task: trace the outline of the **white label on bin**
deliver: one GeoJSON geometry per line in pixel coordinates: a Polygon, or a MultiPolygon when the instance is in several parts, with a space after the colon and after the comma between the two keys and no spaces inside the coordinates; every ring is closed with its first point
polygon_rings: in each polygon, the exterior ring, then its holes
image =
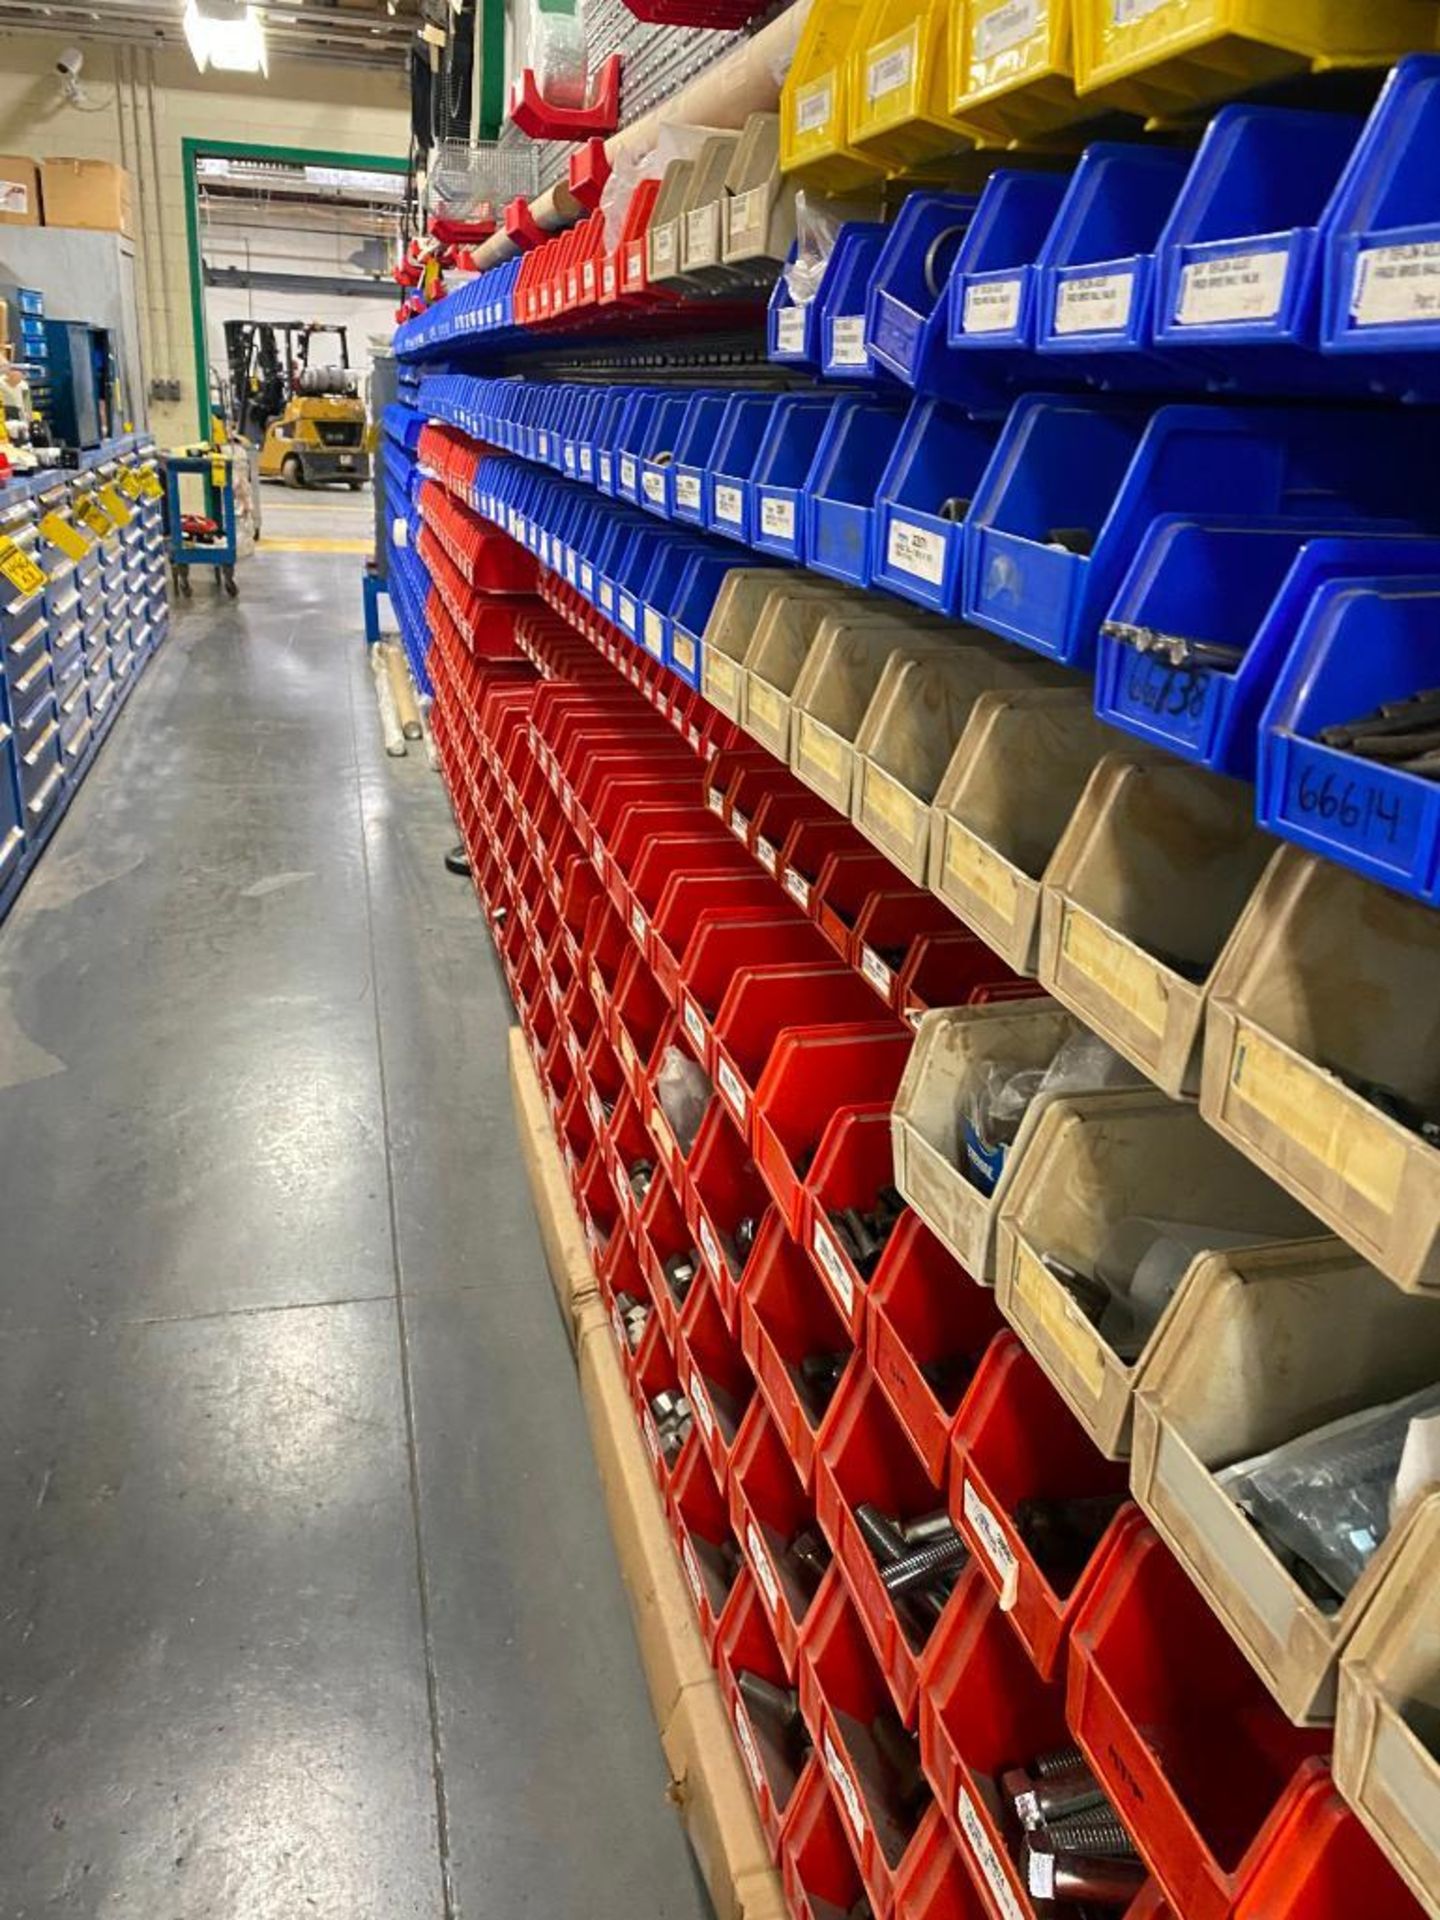
{"type": "Polygon", "coordinates": [[[637,620],[637,609],[635,599],[630,595],[622,592],[619,599],[619,611],[621,624],[628,630],[634,631],[637,620]]]}
{"type": "Polygon", "coordinates": [[[766,496],[761,499],[760,511],[762,533],[774,538],[793,539],[795,531],[795,506],[793,501],[766,496]]]}
{"type": "Polygon", "coordinates": [[[620,464],[620,486],[634,490],[637,483],[637,470],[635,458],[628,454],[622,454],[620,464]]]}
{"type": "Polygon", "coordinates": [[[823,1752],[826,1768],[837,1791],[857,1841],[863,1843],[868,1824],[858,1790],[849,1769],[835,1747],[827,1728],[823,1736],[823,1752]]]}
{"type": "Polygon", "coordinates": [[[1054,1899],[1055,1881],[1055,1854],[1041,1851],[1031,1851],[1027,1849],[1025,1854],[1028,1890],[1033,1899],[1048,1901],[1054,1899]]]}
{"type": "Polygon", "coordinates": [[[792,868],[787,868],[783,878],[785,890],[803,911],[808,912],[810,897],[810,885],[800,872],[792,868]]]}
{"type": "Polygon", "coordinates": [[[682,1539],[680,1545],[682,1564],[696,1604],[697,1608],[704,1608],[704,1591],[699,1568],[693,1549],[688,1539],[682,1539]]]}
{"type": "Polygon", "coordinates": [[[613,298],[618,290],[618,278],[616,266],[613,260],[607,260],[604,264],[602,270],[602,285],[603,295],[607,300],[613,298]]]}
{"type": "Polygon", "coordinates": [[[882,997],[888,998],[894,983],[894,973],[877,952],[868,945],[862,947],[860,972],[882,997]]]}
{"type": "Polygon", "coordinates": [[[887,559],[889,564],[900,571],[935,585],[942,584],[947,543],[946,537],[895,518],[890,524],[887,540],[887,559]]]}
{"type": "Polygon", "coordinates": [[[696,1416],[707,1439],[713,1442],[716,1431],[715,1418],[704,1383],[696,1368],[690,1368],[688,1384],[688,1395],[696,1416]]]}
{"type": "Polygon", "coordinates": [[[845,1314],[849,1316],[854,1311],[854,1286],[850,1275],[826,1227],[817,1219],[812,1230],[812,1247],[824,1275],[845,1314]]]}
{"type": "Polygon", "coordinates": [[[703,1020],[694,1002],[687,996],[682,999],[682,1016],[687,1031],[690,1035],[697,1049],[703,1054],[706,1036],[703,1020]]]}
{"type": "Polygon", "coordinates": [[[601,450],[599,454],[599,473],[601,486],[606,489],[612,484],[613,470],[613,456],[607,451],[601,450]]]}
{"type": "Polygon", "coordinates": [[[580,576],[581,590],[588,595],[592,595],[594,590],[594,571],[591,565],[582,561],[580,567],[580,576]]]}
{"type": "Polygon", "coordinates": [[[713,264],[716,258],[718,247],[718,227],[719,201],[713,201],[689,211],[686,216],[686,247],[687,263],[695,265],[713,264]]]}
{"type": "Polygon", "coordinates": [[[663,618],[654,608],[646,607],[644,614],[643,636],[646,649],[659,660],[663,654],[663,618]]]}
{"type": "Polygon", "coordinates": [[[864,340],[864,314],[839,315],[833,321],[830,358],[833,365],[862,368],[868,364],[864,340]]]}
{"type": "Polygon", "coordinates": [[[675,477],[675,497],[677,506],[698,510],[701,502],[701,483],[698,474],[686,473],[677,473],[675,477]]]}
{"type": "Polygon", "coordinates": [[[642,1430],[647,1450],[653,1465],[659,1465],[660,1453],[658,1434],[652,1417],[647,1409],[642,1416],[642,1430]]]}
{"type": "Polygon", "coordinates": [[[726,1267],[707,1218],[702,1213],[698,1219],[698,1235],[702,1253],[716,1278],[723,1280],[726,1276],[726,1267]]]}
{"type": "Polygon", "coordinates": [[[739,488],[728,484],[717,484],[714,491],[715,511],[717,519],[739,525],[742,517],[742,496],[739,488]]]}
{"type": "Polygon", "coordinates": [[[1183,269],[1176,319],[1181,324],[1207,324],[1270,319],[1280,311],[1290,258],[1287,251],[1269,251],[1257,253],[1235,254],[1190,263],[1183,269]]]}
{"type": "Polygon", "coordinates": [[[777,1580],[768,1552],[753,1521],[747,1521],[746,1534],[746,1546],[754,1572],[772,1614],[780,1612],[780,1594],[777,1580]]]}
{"type": "Polygon", "coordinates": [[[1013,330],[1018,321],[1022,287],[1021,279],[1016,278],[973,283],[966,288],[963,307],[962,331],[968,334],[985,334],[1013,330]]]}
{"type": "Polygon", "coordinates": [[[800,307],[792,306],[781,310],[777,323],[777,344],[780,351],[790,353],[800,353],[804,346],[804,310],[800,307]]]}
{"type": "Polygon", "coordinates": [[[832,91],[828,79],[799,93],[795,100],[795,132],[802,135],[817,131],[830,119],[832,111],[832,91]]]}
{"type": "Polygon", "coordinates": [[[732,244],[742,235],[760,227],[766,215],[769,188],[762,184],[732,197],[729,206],[729,231],[732,244]]]}
{"type": "Polygon", "coordinates": [[[1112,0],[1112,18],[1114,26],[1125,27],[1144,19],[1164,5],[1169,4],[1169,0],[1112,0]]]}
{"type": "Polygon", "coordinates": [[[664,474],[647,469],[643,477],[643,491],[646,498],[654,503],[664,504],[664,474]]]}
{"type": "Polygon", "coordinates": [[[1134,275],[1131,269],[1119,272],[1084,276],[1062,281],[1057,292],[1054,324],[1056,333],[1062,335],[1122,329],[1128,321],[1134,292],[1134,275]]]}
{"type": "Polygon", "coordinates": [[[904,87],[910,80],[913,64],[913,48],[907,43],[870,61],[867,68],[866,81],[867,100],[874,102],[904,87]]]}
{"type": "Polygon", "coordinates": [[[967,1788],[962,1785],[957,1794],[957,1821],[963,1836],[1004,1920],[1027,1920],[1025,1909],[1017,1897],[993,1845],[983,1826],[967,1788]]]}
{"type": "Polygon", "coordinates": [[[650,237],[652,252],[657,265],[668,265],[673,264],[675,252],[676,230],[674,222],[667,222],[652,231],[650,237]]]}
{"type": "Polygon", "coordinates": [[[643,943],[647,932],[645,915],[641,905],[634,903],[631,908],[631,924],[632,932],[637,941],[643,943]]]}
{"type": "Polygon", "coordinates": [[[585,476],[592,474],[594,465],[593,449],[589,445],[582,443],[578,450],[578,460],[580,473],[585,476]]]}
{"type": "Polygon", "coordinates": [[[747,1714],[741,1702],[737,1700],[734,1705],[733,1718],[738,1742],[756,1797],[762,1796],[765,1789],[765,1780],[759,1755],[747,1714]]]}
{"type": "Polygon", "coordinates": [[[757,836],[754,847],[754,855],[765,870],[774,876],[776,872],[778,859],[777,850],[773,843],[763,836],[757,836]]]}
{"type": "Polygon", "coordinates": [[[1357,325],[1364,326],[1432,319],[1440,314],[1440,242],[1425,242],[1366,249],[1358,255],[1350,310],[1357,325]]]}
{"type": "Polygon", "coordinates": [[[719,1058],[716,1063],[716,1077],[721,1091],[739,1122],[743,1125],[746,1118],[748,1103],[747,1091],[737,1075],[726,1060],[719,1058]]]}
{"type": "Polygon", "coordinates": [[[972,29],[973,56],[979,60],[987,60],[1014,47],[1030,36],[1046,18],[1046,0],[1007,0],[994,11],[974,22],[972,29]]]}
{"type": "Polygon", "coordinates": [[[22,219],[28,218],[30,206],[30,190],[26,181],[0,180],[0,213],[22,219]]]}
{"type": "Polygon", "coordinates": [[[974,1534],[986,1558],[1000,1579],[1000,1606],[1002,1611],[1013,1610],[1018,1586],[1018,1561],[996,1516],[967,1478],[963,1486],[962,1499],[964,1518],[974,1534]]]}

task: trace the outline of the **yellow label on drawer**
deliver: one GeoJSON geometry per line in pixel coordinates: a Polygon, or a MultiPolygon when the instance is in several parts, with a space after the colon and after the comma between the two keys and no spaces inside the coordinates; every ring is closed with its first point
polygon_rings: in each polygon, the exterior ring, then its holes
{"type": "Polygon", "coordinates": [[[106,511],[115,523],[122,528],[129,525],[132,517],[131,508],[116,486],[108,486],[100,489],[100,500],[106,511]]]}
{"type": "Polygon", "coordinates": [[[31,596],[44,588],[48,576],[26,553],[7,539],[0,543],[0,575],[23,597],[31,596]]]}
{"type": "Polygon", "coordinates": [[[867,766],[864,773],[864,792],[862,814],[874,818],[909,842],[917,837],[927,809],[898,783],[872,766],[867,766]]]}
{"type": "Polygon", "coordinates": [[[41,519],[38,529],[45,539],[67,557],[77,561],[87,556],[91,550],[92,544],[90,538],[60,513],[54,511],[41,519]]]}
{"type": "Polygon", "coordinates": [[[953,821],[946,821],[943,868],[945,881],[962,892],[970,894],[1008,923],[1014,923],[1018,901],[1018,883],[1012,870],[995,851],[964,827],[953,821]]]}
{"type": "Polygon", "coordinates": [[[1390,1135],[1386,1122],[1358,1096],[1350,1093],[1316,1068],[1251,1029],[1242,1027],[1236,1033],[1229,1080],[1236,1094],[1384,1214],[1393,1213],[1406,1163],[1405,1142],[1390,1135]]]}
{"type": "Polygon", "coordinates": [[[752,674],[748,686],[748,703],[750,716],[759,724],[775,732],[781,731],[784,725],[785,705],[780,695],[768,684],[759,680],[752,674]]]}
{"type": "Polygon", "coordinates": [[[1105,1380],[1104,1346],[1077,1306],[1025,1242],[1019,1241],[1016,1246],[1015,1263],[1016,1290],[1035,1323],[1088,1392],[1098,1400],[1105,1380]]]}
{"type": "Polygon", "coordinates": [[[1071,906],[1066,908],[1060,941],[1062,954],[1077,970],[1157,1037],[1164,1035],[1169,1003],[1168,989],[1161,966],[1087,914],[1071,906]]]}

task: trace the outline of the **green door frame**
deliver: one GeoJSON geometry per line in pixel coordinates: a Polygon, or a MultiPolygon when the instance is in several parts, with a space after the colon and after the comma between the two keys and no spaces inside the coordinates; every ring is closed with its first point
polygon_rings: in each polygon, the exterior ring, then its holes
{"type": "Polygon", "coordinates": [[[237,142],[233,140],[186,137],[182,139],[182,169],[184,182],[198,416],[201,439],[208,439],[211,425],[209,394],[209,362],[205,323],[203,268],[200,241],[198,176],[196,162],[202,157],[228,157],[396,174],[408,172],[408,159],[345,152],[237,142]]]}

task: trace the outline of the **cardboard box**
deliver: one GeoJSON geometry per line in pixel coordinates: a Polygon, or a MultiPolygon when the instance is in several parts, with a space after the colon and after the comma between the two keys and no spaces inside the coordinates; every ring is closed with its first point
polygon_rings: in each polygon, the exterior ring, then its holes
{"type": "Polygon", "coordinates": [[[0,154],[0,226],[39,226],[41,219],[40,181],[39,169],[34,161],[22,156],[0,154]]]}
{"type": "Polygon", "coordinates": [[[41,176],[45,225],[120,233],[131,240],[135,238],[135,182],[129,171],[110,161],[74,158],[55,158],[42,161],[41,176]]]}
{"type": "Polygon", "coordinates": [[[517,1132],[537,1214],[546,1262],[573,1348],[578,1346],[580,1320],[584,1308],[600,1298],[583,1228],[573,1202],[547,1114],[544,1095],[526,1049],[524,1033],[517,1026],[510,1033],[510,1080],[517,1132]]]}

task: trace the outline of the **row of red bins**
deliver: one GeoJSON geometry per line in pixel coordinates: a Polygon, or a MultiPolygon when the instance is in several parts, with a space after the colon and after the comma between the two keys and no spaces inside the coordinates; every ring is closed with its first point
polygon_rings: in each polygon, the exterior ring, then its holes
{"type": "MultiPolygon", "coordinates": [[[[665,1046],[688,1038],[680,983],[694,977],[710,910],[689,915],[690,937],[653,943],[666,885],[732,868],[707,864],[718,841],[700,820],[728,748],[716,745],[705,780],[685,739],[661,740],[631,690],[599,679],[542,617],[517,616],[517,660],[456,659],[452,635],[434,660],[437,742],[510,984],[548,1096],[607,1302],[624,1293],[651,1307],[636,1350],[617,1313],[617,1342],[701,1625],[732,1703],[741,1668],[797,1688],[814,1755],[804,1763],[744,1715],[736,1734],[797,1912],[846,1911],[862,1887],[876,1914],[1032,1913],[998,1787],[1000,1772],[1078,1736],[1159,1880],[1132,1903],[1132,1914],[1310,1916],[1418,1911],[1329,1787],[1323,1737],[1284,1723],[1204,1602],[1132,1506],[1123,1509],[1068,1593],[1057,1592],[1027,1556],[1013,1517],[1022,1502],[1111,1489],[1117,1469],[1100,1460],[992,1306],[911,1216],[901,1221],[872,1276],[849,1301],[806,1232],[853,1177],[864,1191],[888,1145],[883,1098],[838,1117],[830,1054],[796,1074],[831,1117],[808,1122],[814,1153],[796,1152],[793,1114],[776,1127],[787,1179],[768,1177],[758,1142],[770,1060],[755,1068],[743,1025],[710,1013],[747,1093],[748,1131],[723,1076],[689,1152],[681,1154],[653,1092],[665,1046]],[[969,1568],[925,1643],[911,1642],[854,1530],[854,1507],[869,1500],[904,1518],[946,1503],[974,1552],[969,1568]],[[869,1729],[883,1711],[916,1730],[933,1805],[897,1809],[869,1729]],[[612,813],[594,763],[639,742],[665,801],[634,797],[612,813]],[[818,1420],[795,1386],[799,1360],[811,1351],[850,1352],[838,1392],[818,1420]],[[655,832],[622,838],[633,807],[663,806],[668,878],[655,894],[637,888],[655,832]],[[932,1389],[935,1344],[971,1349],[976,1365],[958,1405],[947,1409],[932,1389]],[[662,1390],[687,1394],[695,1424],[677,1458],[661,1448],[651,1406],[662,1390]],[[817,1592],[803,1592],[785,1549],[808,1526],[827,1542],[834,1560],[817,1592]],[[761,1222],[738,1272],[710,1259],[704,1239],[732,1239],[740,1204],[761,1222]],[[705,1268],[680,1303],[664,1275],[673,1254],[698,1247],[705,1268]],[[657,1169],[638,1207],[629,1174],[639,1157],[657,1169]]],[[[774,1027],[772,1055],[799,1032],[774,1027]]]]}

